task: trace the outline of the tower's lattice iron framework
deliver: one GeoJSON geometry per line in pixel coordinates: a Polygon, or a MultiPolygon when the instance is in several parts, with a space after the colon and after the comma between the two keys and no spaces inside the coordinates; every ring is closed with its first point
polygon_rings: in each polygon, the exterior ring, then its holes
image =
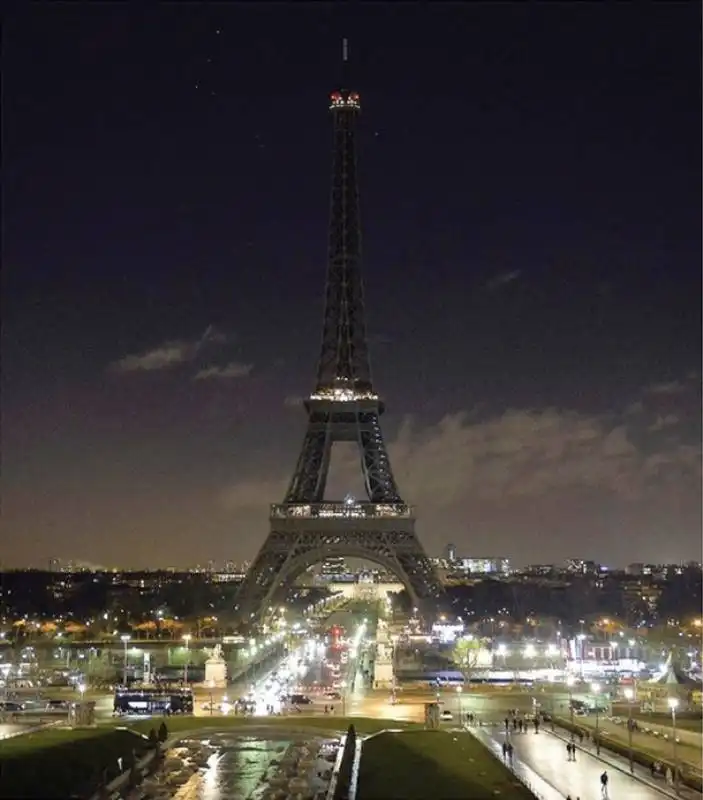
{"type": "Polygon", "coordinates": [[[339,556],[368,559],[395,573],[407,588],[416,606],[435,605],[443,590],[416,535],[414,510],[403,502],[395,482],[379,422],[385,406],[373,388],[365,326],[355,136],[360,101],[358,93],[345,89],[332,93],[330,103],[334,131],[333,170],[325,308],[322,340],[315,390],[304,403],[308,416],[308,425],[298,461],[283,503],[271,506],[270,532],[238,591],[236,611],[242,623],[254,622],[275,603],[300,573],[324,558],[339,556]],[[325,502],[324,497],[333,443],[345,441],[358,444],[367,497],[366,501],[325,502]]]}

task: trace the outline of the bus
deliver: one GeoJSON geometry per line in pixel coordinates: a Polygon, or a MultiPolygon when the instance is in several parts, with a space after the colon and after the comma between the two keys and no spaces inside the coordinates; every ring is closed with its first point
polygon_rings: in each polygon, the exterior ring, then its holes
{"type": "Polygon", "coordinates": [[[113,709],[114,714],[141,714],[145,715],[164,714],[192,714],[194,709],[193,694],[192,690],[187,688],[168,690],[157,688],[129,689],[131,688],[118,687],[115,691],[113,709]]]}

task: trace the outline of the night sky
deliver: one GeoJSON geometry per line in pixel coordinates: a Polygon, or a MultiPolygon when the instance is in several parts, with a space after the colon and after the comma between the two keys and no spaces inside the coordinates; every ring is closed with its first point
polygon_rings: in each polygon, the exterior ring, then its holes
{"type": "MultiPolygon", "coordinates": [[[[632,3],[338,4],[27,4],[4,23],[3,107],[2,556],[5,565],[45,565],[50,556],[110,566],[158,567],[252,558],[267,533],[268,504],[281,501],[302,441],[306,422],[299,398],[312,391],[322,318],[332,140],[327,96],[339,85],[341,36],[349,36],[354,89],[362,93],[359,150],[367,308],[374,381],[387,403],[384,428],[401,492],[418,507],[418,532],[430,555],[452,541],[463,556],[507,555],[517,564],[590,557],[611,564],[701,557],[701,112],[699,3],[632,3]]],[[[330,496],[361,495],[362,480],[355,454],[342,448],[332,466],[330,496]]]]}

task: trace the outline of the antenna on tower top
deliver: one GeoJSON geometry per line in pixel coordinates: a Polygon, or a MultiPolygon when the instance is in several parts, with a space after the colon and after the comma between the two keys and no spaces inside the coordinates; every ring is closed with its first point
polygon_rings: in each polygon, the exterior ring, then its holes
{"type": "Polygon", "coordinates": [[[348,63],[348,39],[343,37],[342,44],[342,59],[344,63],[348,63]]]}

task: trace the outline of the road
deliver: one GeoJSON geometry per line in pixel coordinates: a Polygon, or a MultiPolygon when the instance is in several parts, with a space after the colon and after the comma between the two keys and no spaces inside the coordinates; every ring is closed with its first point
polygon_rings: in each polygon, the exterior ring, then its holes
{"type": "MultiPolygon", "coordinates": [[[[662,791],[627,774],[581,749],[577,750],[576,761],[567,761],[565,741],[543,729],[538,735],[533,732],[522,734],[509,734],[514,747],[514,759],[516,771],[523,764],[527,766],[563,795],[582,800],[594,800],[601,797],[600,775],[605,771],[609,774],[608,797],[612,800],[661,800],[664,795],[662,791]]],[[[507,735],[501,725],[482,729],[483,736],[492,739],[496,748],[500,749],[507,735]]],[[[683,789],[682,798],[696,797],[693,793],[683,789]]],[[[617,759],[608,756],[608,762],[618,763],[617,759]]],[[[626,760],[620,760],[622,767],[627,770],[626,760]]]]}

